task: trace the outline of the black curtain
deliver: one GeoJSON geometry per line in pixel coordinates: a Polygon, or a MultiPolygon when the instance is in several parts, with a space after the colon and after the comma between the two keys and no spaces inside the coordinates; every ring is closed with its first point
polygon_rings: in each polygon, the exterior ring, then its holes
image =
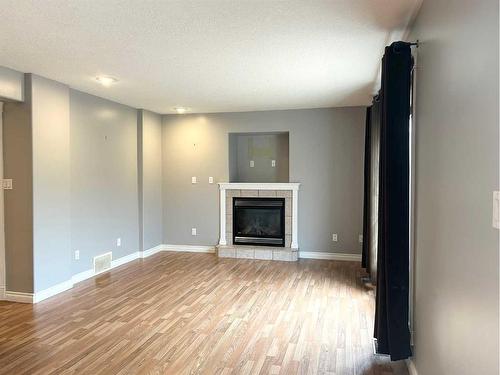
{"type": "Polygon", "coordinates": [[[381,105],[378,94],[373,100],[372,106],[367,108],[365,134],[364,181],[363,227],[362,263],[362,267],[366,269],[371,284],[376,285],[376,274],[378,235],[378,219],[379,165],[380,133],[380,109],[381,105]]]}
{"type": "Polygon", "coordinates": [[[378,353],[390,355],[392,361],[411,357],[410,336],[408,321],[409,274],[409,134],[410,97],[412,60],[410,45],[404,42],[395,42],[385,49],[382,65],[380,148],[380,168],[377,273],[377,284],[375,330],[374,335],[377,340],[378,353]]]}
{"type": "Polygon", "coordinates": [[[364,163],[364,191],[363,214],[363,232],[362,255],[362,267],[365,268],[369,273],[370,261],[370,253],[369,249],[370,245],[370,227],[371,209],[370,211],[371,203],[371,188],[370,190],[371,177],[371,107],[368,107],[366,111],[365,138],[364,163]]]}
{"type": "Polygon", "coordinates": [[[378,206],[379,202],[379,165],[380,143],[380,109],[381,105],[380,98],[378,95],[374,99],[371,108],[371,123],[370,127],[371,139],[371,154],[370,158],[371,163],[370,200],[370,222],[368,258],[369,262],[368,271],[372,285],[376,285],[377,271],[378,225],[378,216],[379,210],[378,206]]]}

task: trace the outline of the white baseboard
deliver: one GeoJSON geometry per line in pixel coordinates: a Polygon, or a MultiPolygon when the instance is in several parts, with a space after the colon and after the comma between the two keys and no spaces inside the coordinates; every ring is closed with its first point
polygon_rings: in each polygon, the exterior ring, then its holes
{"type": "Polygon", "coordinates": [[[415,365],[412,359],[408,359],[405,361],[408,369],[409,375],[418,375],[418,373],[415,365]]]}
{"type": "MultiPolygon", "coordinates": [[[[93,272],[93,269],[90,269],[79,273],[72,276],[70,280],[67,280],[44,290],[35,293],[33,297],[33,303],[40,302],[48,298],[70,289],[77,283],[98,275],[98,273],[93,272]]],[[[117,260],[112,260],[110,269],[120,266],[138,258],[139,256],[139,252],[135,252],[129,255],[116,259],[117,260]]],[[[102,272],[109,271],[107,270],[102,272]]]]}
{"type": "Polygon", "coordinates": [[[73,284],[72,280],[69,280],[62,282],[51,287],[43,290],[39,292],[35,292],[33,296],[33,303],[36,303],[46,299],[67,290],[72,288],[73,284]]]}
{"type": "Polygon", "coordinates": [[[324,252],[315,252],[299,251],[299,258],[314,259],[329,260],[350,261],[354,261],[361,262],[361,254],[334,253],[324,252]]]}
{"type": "MultiPolygon", "coordinates": [[[[134,260],[148,257],[157,253],[163,250],[163,245],[159,245],[149,249],[145,250],[141,252],[139,251],[130,254],[120,258],[111,261],[111,269],[122,265],[134,260]]],[[[75,284],[90,278],[98,275],[91,269],[79,273],[72,276],[71,281],[75,284]]],[[[110,270],[106,270],[105,273],[110,270]]]]}
{"type": "Polygon", "coordinates": [[[94,276],[95,276],[94,271],[91,269],[76,274],[72,276],[71,280],[73,283],[74,284],[78,283],[94,276]]]}
{"type": "Polygon", "coordinates": [[[140,255],[141,255],[139,251],[138,251],[122,257],[121,257],[115,260],[114,258],[111,262],[111,269],[122,265],[137,259],[141,257],[140,255]]]}
{"type": "MultiPolygon", "coordinates": [[[[64,291],[71,289],[75,284],[98,275],[91,269],[73,275],[70,280],[68,280],[36,293],[28,293],[9,291],[5,291],[0,287],[0,298],[9,301],[27,303],[37,303],[64,291]]],[[[188,245],[180,245],[162,244],[143,251],[138,251],[112,261],[111,264],[111,269],[115,268],[137,259],[148,257],[162,251],[213,253],[215,252],[215,246],[188,245]]],[[[355,261],[361,261],[361,254],[355,254],[336,253],[318,252],[309,252],[299,251],[299,258],[332,260],[355,261]]],[[[407,364],[411,375],[417,375],[413,362],[409,361],[407,364]],[[410,366],[413,366],[414,372],[410,371],[410,366]]]]}
{"type": "Polygon", "coordinates": [[[4,286],[0,286],[0,300],[4,300],[5,298],[5,288],[4,286]]]}
{"type": "Polygon", "coordinates": [[[215,246],[211,246],[191,245],[172,245],[166,244],[168,245],[163,245],[162,251],[167,251],[188,252],[209,253],[215,253],[215,246]]]}
{"type": "Polygon", "coordinates": [[[142,251],[140,255],[141,258],[145,258],[155,254],[159,252],[163,251],[163,247],[166,246],[161,244],[152,248],[142,251]]]}
{"type": "Polygon", "coordinates": [[[6,301],[23,303],[33,303],[34,298],[33,293],[16,292],[12,291],[6,291],[5,294],[5,299],[6,301]]]}
{"type": "MultiPolygon", "coordinates": [[[[35,303],[42,301],[57,294],[72,288],[75,284],[98,275],[91,269],[79,273],[72,276],[71,279],[55,285],[42,291],[38,292],[33,295],[32,302],[35,303]]],[[[142,252],[135,252],[120,258],[111,261],[111,269],[115,268],[137,259],[150,256],[162,250],[162,244],[142,252]]],[[[15,298],[19,299],[17,295],[15,298]]],[[[102,272],[109,271],[107,270],[102,272]]]]}
{"type": "MultiPolygon", "coordinates": [[[[98,275],[91,269],[73,275],[70,280],[67,280],[51,287],[36,293],[28,293],[9,291],[4,291],[4,289],[0,287],[0,300],[5,300],[14,302],[31,303],[36,303],[70,289],[76,284],[80,282],[98,275]]],[[[112,269],[137,259],[148,257],[162,251],[178,251],[197,252],[214,253],[214,247],[206,246],[172,245],[165,245],[161,244],[141,252],[138,251],[117,259],[112,260],[110,269],[112,269]]]]}

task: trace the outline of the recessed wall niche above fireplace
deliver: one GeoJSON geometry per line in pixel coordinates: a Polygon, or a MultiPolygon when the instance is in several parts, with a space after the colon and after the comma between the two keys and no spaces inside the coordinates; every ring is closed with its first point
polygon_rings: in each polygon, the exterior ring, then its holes
{"type": "Polygon", "coordinates": [[[289,182],[289,132],[266,132],[264,133],[230,133],[228,141],[229,149],[229,181],[236,183],[285,183],[289,182]]]}
{"type": "Polygon", "coordinates": [[[296,261],[298,257],[298,197],[299,183],[219,183],[220,195],[220,237],[217,251],[219,257],[225,257],[290,261],[296,261]]]}
{"type": "Polygon", "coordinates": [[[285,198],[249,197],[233,197],[233,244],[284,247],[285,245],[285,198]]]}

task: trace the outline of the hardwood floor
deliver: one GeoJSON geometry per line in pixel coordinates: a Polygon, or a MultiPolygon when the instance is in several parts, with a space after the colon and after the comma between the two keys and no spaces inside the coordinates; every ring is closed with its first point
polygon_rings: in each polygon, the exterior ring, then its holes
{"type": "Polygon", "coordinates": [[[397,373],[386,359],[374,358],[371,344],[374,297],[365,290],[359,280],[361,273],[358,263],[311,260],[301,260],[295,263],[230,259],[219,259],[212,254],[174,253],[163,252],[146,259],[132,262],[93,279],[78,284],[72,289],[35,305],[0,302],[0,374],[231,374],[348,374],[381,375],[397,373]]]}

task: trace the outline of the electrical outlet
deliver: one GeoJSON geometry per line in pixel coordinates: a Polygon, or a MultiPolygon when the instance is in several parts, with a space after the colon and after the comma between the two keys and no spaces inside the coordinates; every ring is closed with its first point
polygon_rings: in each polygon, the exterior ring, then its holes
{"type": "Polygon", "coordinates": [[[79,250],[75,250],[74,254],[74,258],[75,260],[79,260],[80,258],[80,254],[79,250]]]}
{"type": "Polygon", "coordinates": [[[116,246],[119,247],[121,246],[121,238],[117,238],[116,242],[116,246]]]}
{"type": "Polygon", "coordinates": [[[191,231],[192,235],[195,236],[197,235],[197,229],[196,228],[192,228],[191,231]]]}
{"type": "Polygon", "coordinates": [[[276,160],[271,160],[271,165],[272,167],[276,167],[276,160]]]}
{"type": "Polygon", "coordinates": [[[358,239],[359,243],[363,243],[363,235],[361,234],[359,234],[358,239]]]}
{"type": "Polygon", "coordinates": [[[197,177],[193,176],[191,182],[193,183],[191,184],[196,184],[197,182],[197,177]]]}
{"type": "Polygon", "coordinates": [[[208,182],[210,183],[208,184],[213,184],[214,180],[213,177],[209,177],[208,182]]]}
{"type": "Polygon", "coordinates": [[[332,240],[333,242],[337,242],[338,240],[338,238],[337,234],[332,234],[332,240]]]}
{"type": "Polygon", "coordinates": [[[250,166],[250,168],[253,168],[255,165],[254,160],[250,160],[250,164],[249,162],[250,166]]]}

